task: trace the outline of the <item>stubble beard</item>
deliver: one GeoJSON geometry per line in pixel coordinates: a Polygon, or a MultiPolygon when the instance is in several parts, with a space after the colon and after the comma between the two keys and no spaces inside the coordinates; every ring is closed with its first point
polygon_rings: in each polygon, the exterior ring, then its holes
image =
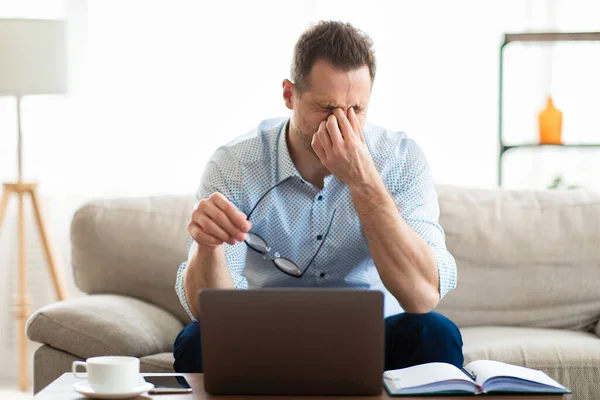
{"type": "Polygon", "coordinates": [[[301,141],[304,146],[315,158],[319,159],[311,144],[312,139],[312,135],[308,135],[303,132],[300,131],[299,126],[301,124],[294,123],[293,134],[301,141]]]}

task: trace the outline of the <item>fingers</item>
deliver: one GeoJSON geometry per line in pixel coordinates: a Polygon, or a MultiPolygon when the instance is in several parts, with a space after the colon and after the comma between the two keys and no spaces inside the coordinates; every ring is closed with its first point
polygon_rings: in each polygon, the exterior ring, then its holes
{"type": "Polygon", "coordinates": [[[245,233],[249,231],[251,226],[245,215],[238,210],[226,197],[219,193],[215,193],[208,198],[198,202],[192,214],[192,219],[188,226],[188,232],[199,244],[203,244],[211,246],[216,246],[225,243],[233,245],[238,241],[243,241],[245,238],[245,233]]]}
{"type": "MultiPolygon", "coordinates": [[[[199,218],[206,217],[210,220],[228,236],[224,241],[225,241],[232,245],[232,240],[243,241],[245,232],[242,231],[240,227],[236,226],[227,214],[216,205],[214,201],[208,201],[202,204],[203,215],[202,213],[199,218]]],[[[200,223],[201,226],[205,227],[200,223]]]]}
{"type": "Polygon", "coordinates": [[[220,210],[224,213],[235,227],[243,232],[248,232],[250,229],[250,223],[247,219],[246,215],[238,210],[236,206],[228,200],[225,196],[220,193],[216,192],[210,198],[215,205],[220,210]]]}
{"type": "Polygon", "coordinates": [[[343,115],[343,111],[340,109],[335,109],[333,114],[329,115],[326,122],[326,126],[329,137],[334,147],[339,149],[343,146],[344,140],[340,131],[340,127],[337,125],[340,121],[335,114],[341,112],[343,115]]]}
{"type": "Polygon", "coordinates": [[[333,145],[332,141],[329,134],[327,126],[329,119],[329,117],[326,121],[322,121],[319,126],[319,128],[315,135],[316,137],[317,135],[323,148],[326,152],[329,152],[333,145]]]}
{"type": "Polygon", "coordinates": [[[227,239],[228,235],[209,219],[203,216],[197,220],[202,222],[202,226],[198,223],[194,222],[190,222],[188,226],[188,232],[194,239],[198,243],[203,245],[214,246],[222,245],[223,243],[227,243],[231,244],[234,243],[233,239],[227,239]]]}
{"type": "Polygon", "coordinates": [[[204,232],[214,237],[224,243],[228,243],[231,245],[235,244],[235,236],[237,233],[228,233],[222,225],[222,217],[217,217],[214,219],[209,215],[217,213],[214,210],[208,211],[209,208],[217,208],[210,201],[206,201],[201,207],[203,211],[193,221],[202,228],[204,232]]]}
{"type": "MultiPolygon", "coordinates": [[[[312,139],[311,145],[317,156],[321,161],[322,162],[324,162],[326,154],[320,139],[319,135],[315,134],[312,139]]],[[[324,123],[325,122],[320,123],[323,125],[324,123]]]]}
{"type": "Polygon", "coordinates": [[[223,244],[223,241],[218,239],[213,236],[208,234],[197,224],[191,221],[188,225],[188,232],[190,235],[197,243],[210,246],[217,246],[223,244]]]}
{"type": "MultiPolygon", "coordinates": [[[[354,135],[353,131],[354,129],[347,117],[345,112],[341,108],[337,108],[334,110],[334,114],[337,120],[337,125],[339,126],[339,130],[344,140],[349,140],[351,135],[354,135]]],[[[349,108],[352,109],[352,107],[349,108]]]]}
{"type": "Polygon", "coordinates": [[[348,111],[348,119],[355,133],[360,139],[363,143],[365,143],[364,134],[363,136],[362,130],[359,119],[357,117],[353,107],[350,107],[348,111]]]}

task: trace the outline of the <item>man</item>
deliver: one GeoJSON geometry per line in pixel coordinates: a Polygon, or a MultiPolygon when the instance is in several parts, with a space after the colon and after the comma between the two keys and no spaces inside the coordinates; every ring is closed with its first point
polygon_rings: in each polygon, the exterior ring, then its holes
{"type": "Polygon", "coordinates": [[[320,22],[302,34],[295,46],[290,80],[283,80],[283,98],[292,118],[265,120],[253,131],[218,149],[207,165],[197,194],[198,200],[187,228],[191,237],[188,261],[182,264],[178,272],[176,289],[182,304],[194,322],[183,329],[174,343],[174,369],[178,372],[202,372],[202,360],[198,290],[202,288],[242,289],[268,287],[341,287],[380,290],[385,294],[385,370],[395,369],[433,361],[442,361],[463,367],[462,336],[455,324],[443,316],[432,311],[445,294],[456,286],[456,263],[446,248],[443,229],[438,224],[439,209],[434,185],[426,159],[417,144],[402,133],[391,132],[366,122],[368,106],[376,68],[371,38],[350,25],[337,22],[320,22]]]}

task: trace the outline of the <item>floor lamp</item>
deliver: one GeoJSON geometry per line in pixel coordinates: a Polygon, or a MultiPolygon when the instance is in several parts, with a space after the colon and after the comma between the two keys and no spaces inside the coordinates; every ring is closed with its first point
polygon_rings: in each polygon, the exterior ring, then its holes
{"type": "Polygon", "coordinates": [[[28,387],[27,340],[25,328],[30,312],[30,301],[27,292],[27,274],[24,205],[25,196],[29,195],[33,208],[36,224],[39,230],[54,289],[59,300],[66,299],[66,289],[60,272],[55,262],[41,210],[37,189],[37,183],[23,182],[23,166],[21,123],[21,100],[24,95],[55,94],[67,94],[67,53],[66,26],[64,21],[24,19],[0,19],[0,85],[0,96],[14,96],[17,104],[18,166],[17,182],[5,183],[0,201],[0,230],[6,212],[9,200],[13,194],[18,198],[18,272],[19,282],[16,306],[16,317],[19,322],[20,389],[25,392],[28,387]]]}

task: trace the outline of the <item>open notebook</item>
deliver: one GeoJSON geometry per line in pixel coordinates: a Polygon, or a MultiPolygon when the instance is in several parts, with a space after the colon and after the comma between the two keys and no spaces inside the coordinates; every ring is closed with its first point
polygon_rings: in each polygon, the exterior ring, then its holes
{"type": "Polygon", "coordinates": [[[429,395],[454,394],[513,393],[568,394],[572,392],[541,371],[501,362],[489,360],[478,360],[467,364],[462,370],[450,364],[438,362],[423,364],[402,369],[392,370],[384,372],[384,386],[390,395],[429,395]]]}

